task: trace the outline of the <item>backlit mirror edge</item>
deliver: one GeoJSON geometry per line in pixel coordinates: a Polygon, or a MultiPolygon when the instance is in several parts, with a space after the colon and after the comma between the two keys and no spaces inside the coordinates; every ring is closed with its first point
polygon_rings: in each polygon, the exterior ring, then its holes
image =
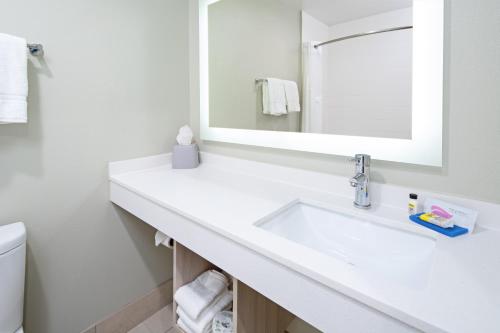
{"type": "Polygon", "coordinates": [[[444,0],[414,0],[413,11],[414,28],[413,71],[412,134],[412,140],[308,133],[282,132],[209,127],[209,70],[208,47],[208,6],[220,0],[199,0],[199,75],[200,109],[200,135],[202,140],[222,142],[299,151],[346,156],[351,156],[357,153],[366,153],[371,155],[373,159],[439,167],[442,167],[443,104],[444,0]]]}

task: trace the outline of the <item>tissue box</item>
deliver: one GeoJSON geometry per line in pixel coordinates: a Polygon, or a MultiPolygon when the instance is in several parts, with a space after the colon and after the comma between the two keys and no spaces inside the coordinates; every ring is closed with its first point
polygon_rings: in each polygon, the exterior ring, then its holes
{"type": "Polygon", "coordinates": [[[176,145],[173,147],[172,158],[172,169],[190,169],[198,167],[200,162],[199,153],[199,149],[196,143],[189,145],[176,145]]]}

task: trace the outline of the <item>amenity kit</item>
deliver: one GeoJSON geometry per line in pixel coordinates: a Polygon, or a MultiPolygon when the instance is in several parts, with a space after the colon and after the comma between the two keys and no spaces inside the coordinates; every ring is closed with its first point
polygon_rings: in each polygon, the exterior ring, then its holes
{"type": "Polygon", "coordinates": [[[450,237],[454,237],[473,232],[475,227],[476,221],[478,215],[477,211],[472,210],[442,201],[434,199],[427,199],[424,206],[423,212],[410,215],[410,219],[414,222],[450,237]]]}

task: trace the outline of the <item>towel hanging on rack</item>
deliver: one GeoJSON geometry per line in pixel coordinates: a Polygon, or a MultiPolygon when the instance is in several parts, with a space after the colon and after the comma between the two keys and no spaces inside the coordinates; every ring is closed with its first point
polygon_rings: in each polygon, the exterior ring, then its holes
{"type": "Polygon", "coordinates": [[[0,123],[4,124],[17,123],[27,123],[27,103],[28,89],[27,62],[26,41],[21,38],[4,34],[0,34],[0,73],[5,74],[0,77],[0,123]]]}
{"type": "Polygon", "coordinates": [[[282,80],[277,79],[273,78],[268,78],[263,82],[262,87],[263,111],[264,114],[276,116],[287,115],[286,100],[286,96],[284,86],[282,80]]]}

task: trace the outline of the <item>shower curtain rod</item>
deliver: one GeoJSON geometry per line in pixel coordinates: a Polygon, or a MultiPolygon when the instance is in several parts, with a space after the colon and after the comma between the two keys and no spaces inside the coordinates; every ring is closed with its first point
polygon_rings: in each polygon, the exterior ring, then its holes
{"type": "Polygon", "coordinates": [[[347,36],[331,40],[314,45],[314,48],[316,48],[329,44],[337,42],[355,38],[367,36],[377,34],[388,32],[403,30],[411,29],[414,27],[412,26],[400,26],[402,27],[398,27],[380,30],[366,32],[364,33],[360,33],[347,36]]]}

